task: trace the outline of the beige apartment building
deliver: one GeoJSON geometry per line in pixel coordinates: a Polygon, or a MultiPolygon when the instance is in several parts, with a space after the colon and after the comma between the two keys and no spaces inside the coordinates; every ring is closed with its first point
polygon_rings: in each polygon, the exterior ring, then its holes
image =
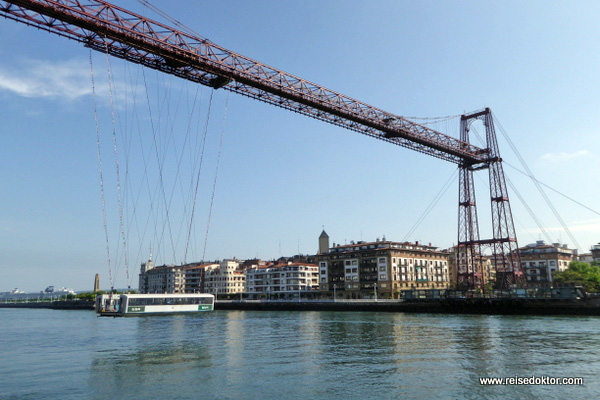
{"type": "Polygon", "coordinates": [[[402,243],[378,239],[374,242],[359,242],[342,245],[334,245],[330,248],[325,244],[328,239],[324,231],[319,239],[319,253],[317,257],[320,276],[320,290],[324,295],[350,299],[369,298],[398,298],[401,290],[418,289],[446,289],[449,285],[449,276],[448,253],[443,251],[439,251],[433,246],[406,242],[402,243]]]}
{"type": "Polygon", "coordinates": [[[210,266],[206,267],[204,275],[204,292],[214,294],[218,296],[220,294],[227,295],[231,294],[244,293],[246,286],[246,279],[244,271],[240,268],[240,264],[239,260],[223,260],[216,266],[210,266]]]}
{"type": "Polygon", "coordinates": [[[573,249],[569,249],[567,245],[562,245],[559,243],[547,244],[542,240],[533,243],[519,249],[521,262],[528,286],[551,286],[553,282],[553,273],[556,271],[563,271],[567,269],[570,262],[576,259],[577,253],[573,249]]]}

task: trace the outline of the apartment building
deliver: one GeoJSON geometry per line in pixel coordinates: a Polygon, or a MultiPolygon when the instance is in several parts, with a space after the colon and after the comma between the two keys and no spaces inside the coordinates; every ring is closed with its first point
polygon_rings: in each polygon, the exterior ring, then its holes
{"type": "Polygon", "coordinates": [[[242,293],[246,291],[246,277],[242,268],[240,268],[240,260],[222,260],[218,266],[211,267],[207,267],[204,273],[204,292],[214,294],[218,296],[220,294],[231,294],[242,293]]]}
{"type": "Polygon", "coordinates": [[[433,246],[407,242],[403,243],[377,239],[374,243],[361,241],[343,245],[339,244],[329,248],[324,253],[325,245],[322,233],[319,242],[320,253],[316,256],[320,275],[320,290],[324,295],[345,298],[397,298],[401,290],[416,289],[444,289],[449,287],[449,277],[448,252],[439,251],[433,246]]]}
{"type": "Polygon", "coordinates": [[[140,293],[184,293],[185,279],[185,266],[164,265],[155,267],[150,255],[150,259],[146,262],[141,264],[139,279],[138,289],[140,293]]]}
{"type": "Polygon", "coordinates": [[[205,264],[200,263],[196,264],[190,264],[185,266],[184,273],[185,277],[184,288],[185,293],[206,293],[206,284],[205,286],[206,278],[206,271],[210,271],[218,267],[220,265],[217,263],[211,263],[205,264]]]}
{"type": "Polygon", "coordinates": [[[319,269],[316,264],[288,262],[284,264],[264,265],[260,266],[256,265],[246,269],[246,284],[248,296],[256,298],[265,297],[273,299],[305,298],[314,297],[319,294],[319,269]]]}
{"type": "Polygon", "coordinates": [[[566,244],[562,245],[558,243],[547,244],[542,240],[518,249],[521,257],[521,262],[528,286],[551,286],[553,281],[552,273],[556,271],[562,271],[568,268],[569,263],[577,258],[577,253],[574,249],[569,249],[566,244]]]}

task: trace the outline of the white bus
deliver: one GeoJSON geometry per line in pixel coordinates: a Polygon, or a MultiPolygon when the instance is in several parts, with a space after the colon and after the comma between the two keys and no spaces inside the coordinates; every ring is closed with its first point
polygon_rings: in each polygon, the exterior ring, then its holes
{"type": "Polygon", "coordinates": [[[101,316],[111,316],[115,317],[154,314],[185,313],[205,312],[214,310],[214,296],[211,294],[104,294],[96,296],[95,307],[96,312],[101,316]]]}

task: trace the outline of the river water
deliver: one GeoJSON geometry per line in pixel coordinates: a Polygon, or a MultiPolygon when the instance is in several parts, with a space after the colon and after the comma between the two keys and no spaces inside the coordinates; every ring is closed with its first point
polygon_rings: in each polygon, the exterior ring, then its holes
{"type": "Polygon", "coordinates": [[[0,309],[0,399],[386,399],[529,399],[600,398],[600,317],[554,317],[405,314],[401,313],[218,311],[197,315],[121,318],[97,318],[93,312],[32,309],[0,309]],[[584,385],[482,386],[479,377],[583,377],[584,385]]]}

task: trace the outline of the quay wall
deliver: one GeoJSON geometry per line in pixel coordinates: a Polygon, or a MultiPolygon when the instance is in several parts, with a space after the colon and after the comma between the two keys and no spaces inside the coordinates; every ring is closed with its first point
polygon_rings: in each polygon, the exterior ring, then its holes
{"type": "Polygon", "coordinates": [[[0,303],[0,308],[43,308],[61,310],[94,310],[94,301],[90,300],[71,300],[69,301],[39,302],[34,302],[4,303],[0,303]]]}
{"type": "Polygon", "coordinates": [[[425,299],[406,301],[311,301],[303,302],[281,301],[216,301],[214,310],[248,310],[281,311],[360,311],[383,312],[432,313],[482,314],[499,315],[600,315],[600,299],[497,299],[476,298],[472,299],[425,299]]]}
{"type": "MultiPolygon", "coordinates": [[[[474,298],[470,299],[422,299],[407,301],[395,300],[387,300],[375,301],[371,300],[305,301],[301,302],[287,301],[235,301],[219,300],[215,302],[215,310],[291,311],[341,311],[392,312],[421,313],[478,314],[501,315],[595,315],[600,316],[600,299],[497,299],[474,298]]],[[[61,310],[94,310],[94,301],[87,301],[75,300],[71,301],[13,303],[0,303],[0,308],[43,308],[61,310]]]]}

